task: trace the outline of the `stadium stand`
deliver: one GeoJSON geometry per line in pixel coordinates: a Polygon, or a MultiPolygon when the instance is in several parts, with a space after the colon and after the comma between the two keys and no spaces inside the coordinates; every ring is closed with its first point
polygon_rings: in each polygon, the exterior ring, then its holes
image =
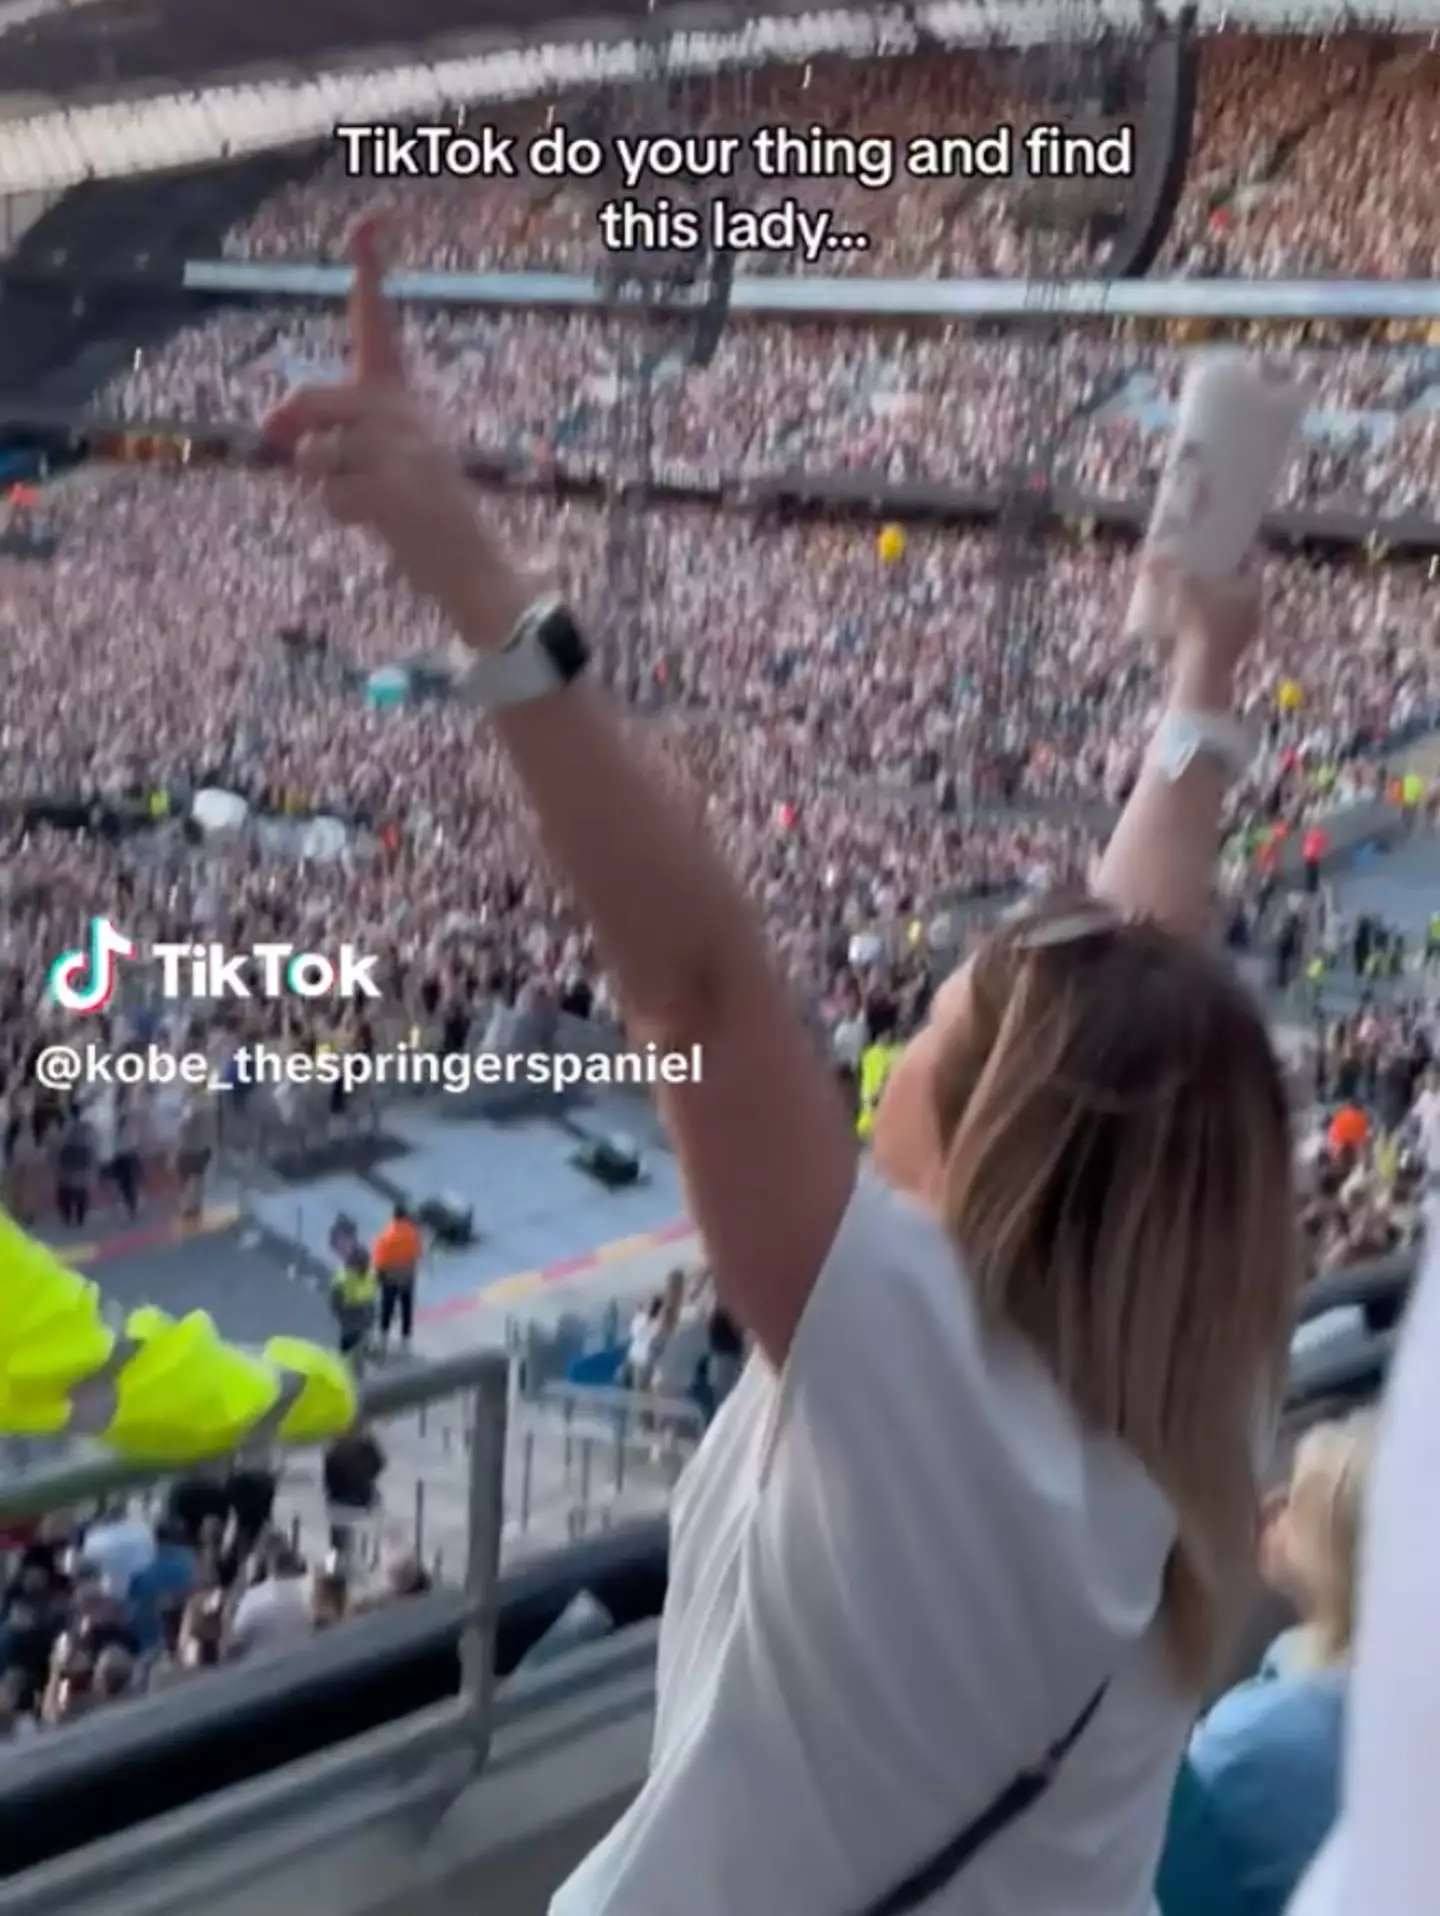
{"type": "MultiPolygon", "coordinates": [[[[218,1670],[201,1685],[171,1690],[144,1710],[92,1718],[50,1746],[30,1745],[27,1762],[0,1769],[0,1823],[7,1876],[19,1890],[29,1870],[131,1827],[143,1817],[174,1809],[439,1703],[458,1688],[455,1605],[449,1592],[421,1592],[330,1638],[313,1654],[292,1651],[264,1682],[265,1666],[218,1670]],[[97,1791],[93,1779],[119,1772],[125,1786],[97,1791]]],[[[648,1648],[647,1620],[658,1616],[666,1579],[664,1526],[639,1527],[510,1573],[502,1582],[495,1664],[501,1679],[511,1676],[582,1591],[593,1594],[616,1624],[615,1650],[592,1660],[588,1677],[590,1722],[608,1697],[612,1708],[631,1693],[615,1676],[643,1667],[648,1648]]],[[[1372,1394],[1388,1350],[1383,1334],[1359,1347],[1316,1355],[1293,1372],[1285,1426],[1290,1436],[1372,1394]]],[[[590,1820],[573,1798],[523,1824],[543,1836],[549,1882],[554,1883],[585,1845],[590,1820]]],[[[515,1679],[497,1717],[497,1756],[509,1729],[554,1705],[558,1695],[546,1682],[515,1679]]],[[[476,1819],[477,1847],[453,1864],[499,1896],[509,1846],[503,1837],[491,1853],[486,1821],[476,1819]]],[[[1256,1606],[1231,1668],[1242,1676],[1276,1634],[1287,1612],[1270,1599],[1256,1606]]],[[[1390,1297],[1409,1275],[1404,1266],[1373,1278],[1372,1290],[1390,1297]]],[[[1177,1834],[1169,1868],[1184,1859],[1189,1883],[1201,1859],[1180,1849],[1189,1834],[1177,1834]]],[[[561,1731],[585,1748],[584,1717],[567,1725],[562,1712],[561,1731]]],[[[544,1901],[504,1900],[498,1907],[538,1911],[544,1901]]],[[[594,1794],[597,1807],[608,1811],[614,1777],[594,1794]]],[[[1165,1899],[1166,1916],[1179,1916],[1192,1905],[1165,1899]]]]}
{"type": "MultiPolygon", "coordinates": [[[[4,270],[0,621],[9,672],[0,777],[0,1090],[6,1206],[44,1228],[77,1202],[168,1213],[188,1163],[218,1147],[213,1109],[137,1089],[78,1105],[35,1084],[35,1059],[59,1026],[45,972],[102,915],[144,942],[203,934],[231,946],[355,937],[379,959],[384,1008],[161,1004],[151,976],[91,1023],[101,1045],[202,1048],[221,1077],[241,1046],[378,1052],[402,1033],[475,1048],[514,1015],[622,1029],[620,997],[578,904],[549,872],[503,759],[444,683],[444,624],[365,543],[272,473],[207,460],[297,385],[340,373],[346,326],[326,301],[186,296],[185,261],[330,262],[375,191],[311,150],[171,177],[80,185],[26,233],[4,270]],[[241,828],[207,829],[201,795],[230,801],[241,828]]],[[[1007,534],[997,512],[1026,426],[1035,351],[993,327],[731,322],[703,369],[670,351],[655,396],[645,604],[614,609],[611,480],[622,316],[412,305],[404,332],[424,393],[484,478],[484,508],[507,546],[559,581],[634,704],[627,734],[714,838],[761,911],[771,946],[853,1092],[869,1048],[910,1036],[973,934],[1019,897],[1085,879],[1138,771],[1163,684],[1163,661],[1124,632],[1132,533],[1147,511],[1196,333],[1086,324],[1057,344],[1054,488],[1015,709],[990,709],[1007,534]]],[[[1308,1258],[1257,1600],[1184,1761],[1158,1892],[1163,1916],[1279,1911],[1333,1820],[1366,1438],[1349,1414],[1379,1395],[1440,1156],[1434,764],[1437,334],[1305,326],[1263,335],[1311,398],[1266,531],[1263,626],[1238,690],[1263,749],[1229,804],[1214,923],[1293,1045],[1300,1226],[1308,1258]],[[1374,866],[1421,874],[1377,894],[1374,866]],[[1237,1784],[1259,1748],[1264,1795],[1237,1784]]],[[[324,1469],[319,1524],[302,1548],[275,1517],[273,1462],[166,1487],[162,1508],[121,1494],[43,1525],[6,1521],[0,1651],[0,1903],[77,1911],[104,1897],[110,1844],[155,1815],[206,1808],[360,1737],[393,1783],[418,1721],[460,1692],[464,1596],[410,1551],[358,1564],[333,1479],[374,1470],[361,1437],[324,1469]]],[[[1435,263],[1428,158],[1436,54],[1422,37],[1206,35],[1191,160],[1147,214],[1157,274],[1427,277],[1435,263]]],[[[506,1573],[495,1645],[496,1746],[430,1870],[449,1901],[529,1916],[635,1791],[654,1704],[653,1639],[668,1567],[656,1525],[506,1573]],[[519,1666],[582,1595],[599,1604],[615,1634],[557,1677],[519,1666]],[[586,1774],[571,1800],[541,1801],[560,1744],[586,1774]]],[[[1029,111],[1004,60],[934,49],[860,66],[839,59],[761,72],[753,111],[874,131],[976,128],[1029,111]]],[[[591,198],[425,181],[382,192],[404,266],[441,272],[590,270],[595,252],[591,198]]],[[[940,189],[840,195],[877,235],[857,271],[933,279],[1024,271],[1034,207],[1014,188],[940,189]]],[[[106,47],[107,78],[189,77],[381,37],[338,6],[210,25],[101,1],[78,16],[106,47]]],[[[61,14],[0,36],[7,85],[59,87],[61,14]]],[[[258,1251],[235,1232],[211,1273],[247,1337],[268,1310],[258,1251]]],[[[1115,233],[1087,207],[1065,209],[1054,271],[1116,272],[1115,233]]],[[[426,1828],[466,1771],[449,1717],[409,1779],[426,1828]]],[[[125,1278],[126,1301],[191,1302],[181,1264],[142,1254],[125,1278]]],[[[577,109],[565,95],[503,108],[518,129],[577,109]]],[[[403,1900],[404,1868],[352,1906],[403,1900]]],[[[1196,76],[1171,73],[1173,118],[1196,76]]]]}

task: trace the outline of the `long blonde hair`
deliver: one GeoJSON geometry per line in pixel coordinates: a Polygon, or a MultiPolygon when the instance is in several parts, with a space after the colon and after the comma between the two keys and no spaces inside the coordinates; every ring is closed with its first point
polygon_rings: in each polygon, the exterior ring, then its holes
{"type": "Polygon", "coordinates": [[[1089,905],[1053,906],[986,939],[972,960],[970,1012],[941,1037],[933,1090],[944,1159],[939,1205],[975,1281],[982,1312],[1026,1338],[1086,1424],[1123,1442],[1167,1495],[1177,1518],[1177,1541],[1166,1569],[1162,1608],[1178,1679],[1197,1692],[1222,1647],[1254,1558],[1256,1431],[1278,1405],[1300,1263],[1287,1093],[1265,1027],[1251,996],[1221,958],[1154,925],[1125,922],[1089,905]]]}
{"type": "Polygon", "coordinates": [[[1294,1639],[1297,1658],[1304,1667],[1321,1668],[1340,1662],[1349,1655],[1354,1635],[1360,1547],[1375,1431],[1374,1413],[1362,1410],[1345,1419],[1318,1424],[1302,1437],[1295,1451],[1285,1518],[1285,1551],[1288,1569],[1309,1612],[1294,1639]]]}

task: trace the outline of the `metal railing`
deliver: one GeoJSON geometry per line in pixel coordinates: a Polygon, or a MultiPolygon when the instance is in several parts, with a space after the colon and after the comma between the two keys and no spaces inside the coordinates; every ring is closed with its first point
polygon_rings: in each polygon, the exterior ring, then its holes
{"type": "MultiPolygon", "coordinates": [[[[361,1391],[360,1416],[370,1422],[418,1411],[444,1398],[462,1393],[466,1398],[468,1476],[466,1557],[459,1587],[465,1606],[460,1642],[462,1692],[479,1761],[487,1748],[492,1697],[496,1591],[504,1513],[504,1470],[509,1404],[509,1364],[503,1352],[472,1349],[437,1362],[367,1378],[361,1391]]],[[[0,1519],[11,1523],[98,1504],[174,1478],[178,1473],[101,1452],[0,1477],[0,1519]]]]}
{"type": "Polygon", "coordinates": [[[1308,1284],[1299,1297],[1296,1313],[1297,1328],[1337,1310],[1401,1307],[1418,1273],[1418,1257],[1414,1249],[1364,1261],[1321,1274],[1308,1284]]]}
{"type": "MultiPolygon", "coordinates": [[[[608,1529],[614,1512],[625,1512],[625,1494],[647,1492],[667,1501],[684,1466],[703,1438],[707,1418],[699,1405],[689,1398],[668,1398],[613,1387],[554,1384],[539,1389],[529,1401],[558,1417],[562,1469],[575,1497],[567,1516],[570,1540],[577,1541],[595,1529],[608,1529]]],[[[537,1432],[527,1428],[521,1439],[516,1521],[521,1536],[529,1529],[537,1432]]]]}
{"type": "MultiPolygon", "coordinates": [[[[693,1400],[664,1398],[602,1387],[555,1384],[535,1392],[517,1390],[513,1371],[502,1556],[525,1557],[612,1530],[618,1524],[663,1511],[680,1473],[704,1434],[706,1414],[693,1400]]],[[[411,1489],[413,1554],[442,1575],[445,1552],[433,1520],[433,1499],[422,1468],[411,1489]]],[[[415,1420],[415,1436],[427,1445],[432,1469],[459,1455],[472,1439],[464,1424],[429,1415],[423,1406],[415,1420]]]]}

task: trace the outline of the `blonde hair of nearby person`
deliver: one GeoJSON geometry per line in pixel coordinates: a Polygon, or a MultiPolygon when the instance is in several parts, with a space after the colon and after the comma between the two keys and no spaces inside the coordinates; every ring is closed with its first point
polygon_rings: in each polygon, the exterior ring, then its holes
{"type": "Polygon", "coordinates": [[[1374,1414],[1363,1410],[1342,1421],[1325,1422],[1309,1431],[1297,1444],[1283,1520],[1286,1569],[1294,1594],[1305,1604],[1306,1618],[1293,1640],[1296,1659],[1307,1668],[1324,1668],[1348,1657],[1355,1630],[1360,1545],[1375,1436],[1374,1414]]]}
{"type": "Polygon", "coordinates": [[[1179,1681],[1197,1691],[1220,1651],[1253,1563],[1257,1436],[1279,1404],[1299,1259],[1287,1088],[1251,995],[1218,955],[1151,922],[1131,922],[1091,901],[1050,904],[1002,927],[941,992],[932,1021],[897,1068],[876,1129],[876,1158],[889,1177],[939,1209],[971,1272],[983,1313],[1024,1336],[1085,1424],[1122,1442],[1169,1497],[1178,1535],[1167,1569],[1161,1608],[1179,1681]]]}

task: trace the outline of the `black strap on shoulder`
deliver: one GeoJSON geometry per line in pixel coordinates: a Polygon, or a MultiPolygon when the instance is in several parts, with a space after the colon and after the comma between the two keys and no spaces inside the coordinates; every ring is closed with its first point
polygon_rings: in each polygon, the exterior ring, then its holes
{"type": "Polygon", "coordinates": [[[961,1829],[941,1850],[878,1901],[868,1906],[862,1916],[908,1916],[940,1892],[990,1843],[1031,1808],[1047,1791],[1064,1761],[1094,1718],[1109,1688],[1108,1681],[1096,1690],[1064,1735],[1048,1749],[1038,1763],[1019,1773],[978,1816],[961,1829]]]}

